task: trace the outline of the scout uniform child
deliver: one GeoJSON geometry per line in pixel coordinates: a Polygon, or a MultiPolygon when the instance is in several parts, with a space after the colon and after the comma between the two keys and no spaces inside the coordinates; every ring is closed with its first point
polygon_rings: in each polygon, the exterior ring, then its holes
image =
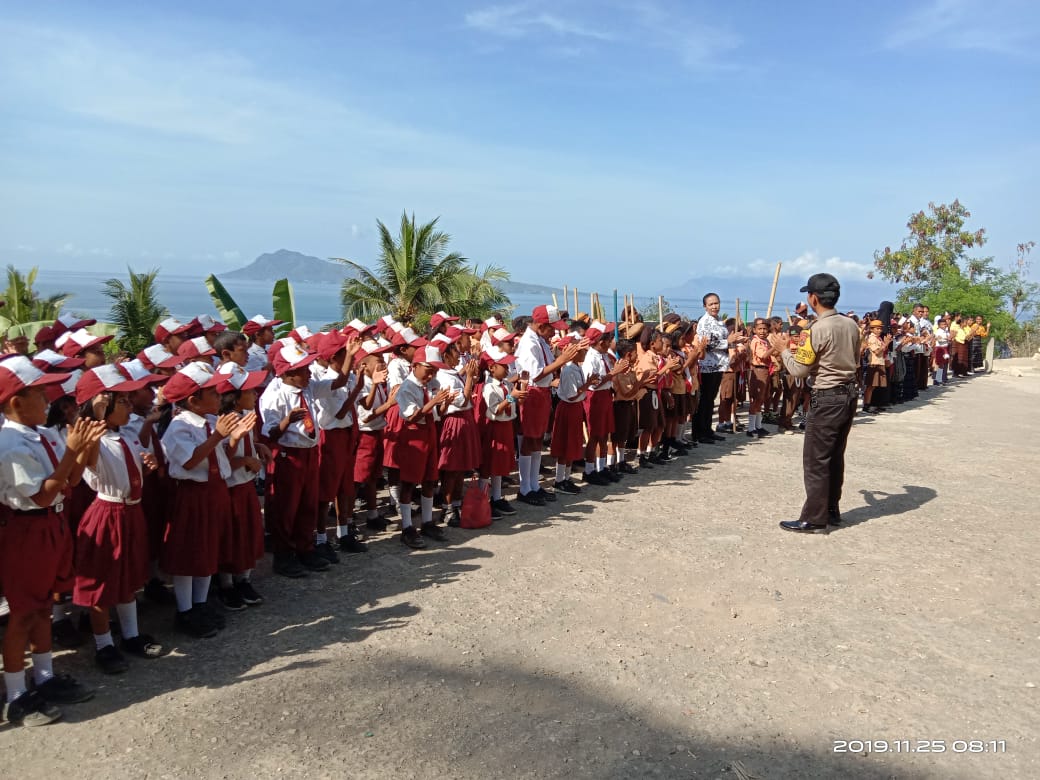
{"type": "Polygon", "coordinates": [[[666,349],[663,333],[656,329],[644,328],[640,334],[640,352],[637,362],[637,370],[646,392],[639,400],[639,423],[641,430],[639,438],[639,463],[642,468],[650,464],[661,464],[671,461],[671,457],[656,450],[664,429],[664,420],[660,396],[660,381],[679,362],[673,358],[665,359],[663,355],[666,349]]]}
{"type": "MultiPolygon", "coordinates": [[[[582,372],[582,363],[585,359],[588,348],[587,343],[577,334],[571,334],[559,340],[558,347],[562,350],[573,344],[578,344],[580,348],[571,361],[561,367],[559,385],[557,392],[559,402],[555,411],[550,447],[550,454],[557,460],[554,486],[557,492],[567,494],[577,494],[582,491],[570,478],[570,470],[573,463],[583,457],[584,451],[585,398],[589,388],[603,381],[603,377],[593,374],[587,377],[582,372]]],[[[606,485],[612,482],[594,470],[585,474],[586,484],[606,485]]]]}
{"type": "Polygon", "coordinates": [[[680,424],[686,415],[687,384],[683,372],[686,356],[682,349],[682,338],[685,325],[678,321],[678,315],[671,314],[667,317],[675,317],[676,321],[666,321],[664,333],[666,348],[664,354],[673,359],[672,369],[661,377],[660,389],[664,419],[664,428],[661,441],[661,457],[668,457],[672,454],[683,456],[689,454],[689,449],[678,441],[677,436],[680,424]]]}
{"type": "Polygon", "coordinates": [[[422,535],[440,541],[446,540],[443,530],[433,520],[433,497],[437,482],[437,436],[434,413],[444,414],[452,395],[451,390],[434,388],[436,370],[446,368],[440,353],[435,347],[425,346],[416,351],[413,356],[411,373],[397,388],[395,400],[401,425],[398,435],[397,463],[400,476],[400,506],[402,533],[401,540],[408,547],[418,549],[425,546],[422,535]],[[412,492],[417,485],[421,486],[421,526],[418,532],[412,525],[412,492]]]}
{"type": "Polygon", "coordinates": [[[316,422],[316,397],[331,398],[334,391],[346,386],[350,374],[342,373],[330,379],[312,380],[310,366],[318,355],[306,352],[290,340],[289,344],[282,342],[271,349],[271,366],[275,377],[260,396],[259,409],[262,422],[261,433],[274,443],[272,464],[268,470],[272,489],[266,507],[268,530],[274,538],[274,571],[286,577],[302,577],[309,571],[325,571],[329,568],[331,547],[315,549],[315,539],[319,499],[319,432],[316,422]]]}
{"type": "Polygon", "coordinates": [[[724,325],[728,333],[727,339],[729,360],[724,370],[719,391],[718,422],[716,426],[716,433],[735,433],[738,429],[734,423],[735,415],[737,383],[737,376],[744,352],[743,346],[747,339],[737,329],[737,322],[735,318],[730,318],[725,321],[724,325]]]}
{"type": "Polygon", "coordinates": [[[879,320],[874,320],[869,323],[870,330],[866,340],[866,348],[868,355],[868,364],[865,379],[865,385],[863,405],[865,411],[875,413],[879,410],[877,406],[872,404],[873,396],[877,389],[883,389],[888,386],[887,377],[886,354],[892,341],[892,334],[882,337],[883,323],[879,320]]]}
{"type": "Polygon", "coordinates": [[[479,361],[469,361],[461,370],[455,367],[461,364],[458,343],[443,335],[436,335],[432,343],[437,347],[443,346],[442,356],[447,368],[439,369],[436,375],[437,386],[450,392],[449,400],[441,417],[438,445],[438,466],[447,525],[457,527],[461,522],[460,514],[465,475],[478,469],[481,461],[481,444],[477,423],[473,415],[473,390],[480,366],[479,361]]]}
{"type": "MultiPolygon", "coordinates": [[[[251,572],[264,553],[264,532],[259,501],[255,487],[255,479],[270,458],[270,452],[265,445],[256,442],[252,427],[241,435],[234,447],[229,440],[225,448],[232,474],[227,478],[230,506],[230,530],[222,539],[219,569],[219,597],[225,609],[237,611],[262,603],[263,599],[251,585],[251,572]]],[[[221,397],[220,414],[234,414],[255,424],[256,391],[268,378],[266,371],[248,372],[235,362],[226,362],[217,371],[219,381],[216,388],[221,397]]]]}
{"type": "Polygon", "coordinates": [[[614,361],[609,352],[614,325],[595,320],[586,331],[585,337],[591,344],[583,360],[582,367],[583,374],[588,377],[597,376],[601,380],[591,386],[585,397],[585,413],[588,430],[588,441],[584,453],[585,465],[584,469],[586,482],[593,484],[603,484],[619,481],[621,477],[612,469],[608,468],[608,439],[614,431],[613,398],[613,376],[627,369],[627,364],[612,369],[608,361],[614,361]]]}
{"type": "Polygon", "coordinates": [[[524,401],[525,392],[514,388],[506,379],[517,358],[492,345],[484,354],[486,360],[490,365],[488,372],[489,376],[482,389],[486,423],[481,428],[482,455],[480,469],[481,481],[490,480],[492,519],[499,519],[504,516],[516,514],[516,510],[503,496],[502,490],[503,478],[511,474],[516,465],[514,423],[517,416],[517,406],[524,401]]]}
{"type": "Polygon", "coordinates": [[[242,332],[251,342],[248,350],[247,371],[267,370],[269,363],[267,350],[275,341],[274,328],[278,325],[283,324],[283,320],[269,319],[261,315],[256,315],[245,323],[242,328],[242,332]]]}
{"type": "Polygon", "coordinates": [[[366,504],[366,528],[380,532],[387,528],[387,521],[380,517],[377,507],[378,480],[382,474],[383,465],[383,430],[386,424],[385,415],[390,408],[396,404],[396,391],[387,391],[387,371],[382,355],[391,348],[391,344],[384,340],[369,339],[363,342],[356,358],[363,382],[357,405],[358,441],[354,465],[354,480],[363,492],[366,504]]]}
{"type": "Polygon", "coordinates": [[[612,373],[614,430],[612,438],[618,474],[633,474],[637,471],[626,460],[626,449],[631,441],[638,441],[638,407],[636,398],[644,390],[635,369],[636,351],[636,342],[623,337],[616,342],[617,366],[624,366],[623,370],[612,373]]]}
{"type": "Polygon", "coordinates": [[[520,449],[519,464],[520,484],[518,500],[534,506],[543,506],[547,501],[555,501],[555,495],[540,488],[539,479],[544,435],[549,430],[549,419],[552,408],[551,386],[556,373],[582,350],[582,345],[578,340],[567,344],[555,359],[547,340],[556,331],[567,331],[567,325],[554,305],[534,307],[530,321],[517,344],[515,351],[522,384],[527,394],[519,416],[522,439],[520,449]]]}
{"type": "Polygon", "coordinates": [[[128,393],[148,387],[153,378],[148,376],[135,379],[115,365],[105,365],[86,372],[77,383],[76,396],[82,418],[105,423],[106,431],[97,448],[88,455],[84,479],[97,494],[78,526],[74,558],[75,584],[73,599],[75,604],[88,608],[96,647],[95,663],[107,674],[119,674],[129,669],[126,659],[115,646],[110,632],[109,611],[114,606],[119,618],[123,651],[140,658],[155,659],[163,649],[152,637],[139,633],[135,593],[149,579],[149,548],[148,531],[141,505],[143,474],[157,466],[154,458],[134,435],[120,430],[129,422],[132,408],[128,393]]]}
{"type": "Polygon", "coordinates": [[[315,400],[317,422],[321,433],[319,477],[319,497],[317,545],[331,563],[338,559],[327,540],[325,522],[331,506],[335,506],[337,521],[337,548],[344,552],[359,553],[368,551],[353,516],[356,491],[354,477],[357,438],[355,426],[355,404],[363,385],[349,372],[361,343],[357,336],[352,335],[349,340],[340,333],[329,333],[317,341],[318,358],[311,368],[314,379],[334,381],[338,376],[347,374],[347,383],[327,396],[318,396],[315,400]]]}
{"type": "Polygon", "coordinates": [[[767,320],[759,318],[754,321],[753,330],[754,334],[749,347],[749,357],[751,364],[751,374],[749,384],[750,396],[749,419],[747,430],[747,436],[761,438],[768,434],[763,425],[762,414],[770,392],[769,373],[773,355],[773,348],[768,340],[769,324],[767,320]]]}
{"type": "Polygon", "coordinates": [[[6,700],[3,715],[11,724],[42,725],[62,717],[55,704],[74,703],[90,700],[94,693],[67,675],[54,675],[52,663],[51,607],[54,595],[71,589],[72,539],[62,514],[64,490],[80,480],[87,459],[105,432],[105,424],[79,419],[69,428],[65,443],[53,433],[40,428],[46,420],[47,400],[43,386],[68,381],[69,374],[44,374],[22,355],[0,361],[0,412],[4,415],[0,435],[0,516],[0,585],[10,609],[2,646],[6,700]],[[27,645],[32,652],[34,685],[30,691],[24,674],[24,655],[27,645]]]}
{"type": "Polygon", "coordinates": [[[206,364],[193,362],[180,369],[163,388],[164,397],[179,409],[162,435],[163,452],[175,487],[165,529],[159,563],[163,571],[172,575],[176,603],[175,629],[197,638],[213,637],[224,625],[224,619],[207,603],[211,576],[219,570],[222,538],[230,533],[231,513],[230,496],[226,481],[232,474],[224,443],[229,437],[231,446],[236,447],[240,438],[251,429],[256,419],[241,418],[236,414],[220,414],[220,397],[215,389],[221,380],[206,364]]]}

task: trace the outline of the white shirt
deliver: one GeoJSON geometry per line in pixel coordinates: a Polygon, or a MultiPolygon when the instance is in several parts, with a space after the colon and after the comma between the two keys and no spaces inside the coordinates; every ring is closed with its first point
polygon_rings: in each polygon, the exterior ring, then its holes
{"type": "Polygon", "coordinates": [[[258,344],[254,343],[249,346],[247,351],[248,355],[245,370],[250,371],[256,371],[265,370],[268,366],[268,358],[266,349],[258,344]]]}
{"type": "Polygon", "coordinates": [[[292,410],[301,407],[305,403],[310,412],[313,430],[308,434],[303,419],[290,423],[285,430],[276,440],[279,446],[302,448],[313,448],[319,444],[319,431],[317,421],[317,407],[315,401],[315,386],[321,387],[325,382],[312,379],[306,388],[300,389],[286,384],[279,378],[274,378],[259,398],[259,412],[261,419],[261,430],[264,436],[271,436],[272,430],[279,427],[282,420],[289,415],[292,410]]]}
{"type": "Polygon", "coordinates": [[[529,371],[532,386],[547,388],[551,386],[553,379],[552,375],[548,374],[535,381],[535,377],[539,375],[546,367],[554,361],[550,345],[532,328],[528,327],[517,343],[515,351],[516,363],[520,371],[529,371]]]}
{"type": "Polygon", "coordinates": [[[404,382],[407,377],[411,375],[411,364],[403,358],[399,357],[393,357],[387,364],[387,370],[388,374],[387,381],[387,390],[392,389],[404,382]]]}
{"type": "Polygon", "coordinates": [[[557,393],[561,402],[576,403],[583,401],[587,392],[578,390],[585,381],[581,367],[573,363],[567,363],[561,368],[560,381],[557,393]]]}
{"type": "MultiPolygon", "coordinates": [[[[34,511],[42,509],[30,498],[42,489],[44,481],[54,473],[55,469],[41,440],[44,436],[50,444],[59,463],[66,449],[61,438],[54,432],[44,428],[36,429],[5,419],[0,431],[0,502],[13,509],[21,511],[34,511]]],[[[49,506],[54,506],[63,503],[63,497],[59,492],[49,506]]]]}
{"type": "Polygon", "coordinates": [[[119,432],[108,430],[101,438],[97,462],[94,468],[85,469],[83,478],[90,488],[101,496],[124,500],[129,499],[131,491],[129,472],[121,441],[125,441],[143,484],[145,470],[142,461],[141,454],[144,448],[136,435],[125,430],[124,425],[119,432]]]}
{"type": "MultiPolygon", "coordinates": [[[[214,422],[182,408],[171,422],[162,438],[162,446],[168,465],[169,476],[174,479],[188,480],[204,483],[209,481],[209,456],[205,457],[194,469],[188,470],[184,466],[194,455],[196,449],[207,440],[211,432],[215,431],[214,422]]],[[[220,476],[225,480],[231,475],[231,468],[221,443],[215,449],[220,476]]]]}
{"type": "Polygon", "coordinates": [[[945,348],[949,346],[949,341],[950,335],[948,330],[937,326],[934,331],[935,341],[935,346],[945,348]]]}
{"type": "MultiPolygon", "coordinates": [[[[231,475],[225,479],[229,487],[234,487],[253,482],[257,474],[244,466],[240,466],[233,469],[231,475]]],[[[249,431],[245,437],[241,438],[231,455],[237,458],[246,456],[246,443],[248,438],[249,448],[249,454],[253,457],[257,457],[255,443],[253,436],[253,432],[249,431]]],[[[241,416],[244,416],[244,411],[241,416]]]]}
{"type": "Polygon", "coordinates": [[[511,385],[505,381],[490,378],[483,388],[483,396],[486,406],[486,418],[491,421],[511,421],[517,417],[516,404],[510,404],[508,408],[500,414],[496,414],[495,410],[511,392],[511,385]]]}
{"type": "MultiPolygon", "coordinates": [[[[433,380],[425,388],[420,384],[413,374],[409,375],[400,385],[396,396],[396,400],[402,419],[406,420],[413,415],[424,406],[435,392],[433,380]]],[[[424,420],[421,416],[415,423],[423,424],[424,420]]]]}
{"type": "MultiPolygon", "coordinates": [[[[318,427],[323,430],[346,428],[352,427],[354,420],[353,409],[349,410],[341,417],[336,416],[348,399],[351,391],[356,385],[356,378],[351,374],[343,387],[335,390],[330,390],[330,395],[326,397],[315,397],[316,420],[318,427]]],[[[330,367],[324,367],[311,363],[312,382],[325,380],[334,381],[339,375],[337,371],[330,367]]]]}
{"type": "Polygon", "coordinates": [[[439,369],[435,377],[438,387],[451,391],[452,395],[447,408],[446,414],[455,414],[472,408],[471,399],[465,395],[465,383],[457,370],[453,369],[439,369]]]}
{"type": "Polygon", "coordinates": [[[598,392],[612,389],[612,381],[608,376],[610,369],[606,355],[590,348],[587,353],[582,365],[582,370],[585,376],[588,377],[594,374],[607,378],[591,388],[592,391],[598,392]]]}
{"type": "MultiPolygon", "coordinates": [[[[386,384],[377,386],[373,399],[371,409],[366,409],[359,403],[356,407],[359,430],[372,432],[384,429],[386,425],[385,414],[376,415],[374,411],[386,403],[388,396],[386,384]]],[[[373,381],[366,373],[360,397],[367,398],[372,389],[373,381]]]]}

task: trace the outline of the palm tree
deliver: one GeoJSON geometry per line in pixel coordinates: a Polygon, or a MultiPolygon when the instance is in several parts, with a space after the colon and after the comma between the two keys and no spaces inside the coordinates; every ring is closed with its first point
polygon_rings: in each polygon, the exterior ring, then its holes
{"type": "Polygon", "coordinates": [[[106,281],[102,292],[113,301],[110,311],[110,321],[118,327],[119,335],[116,340],[121,350],[131,355],[135,354],[152,343],[154,325],[168,315],[168,310],[157,301],[156,279],[159,269],[153,269],[145,273],[136,273],[128,267],[129,285],[125,285],[121,280],[113,278],[106,281]]]}
{"type": "Polygon", "coordinates": [[[33,287],[38,274],[38,268],[34,267],[24,276],[12,265],[8,265],[6,270],[7,276],[7,288],[0,296],[5,303],[2,313],[4,318],[14,325],[42,321],[52,322],[60,315],[61,310],[72,297],[71,293],[58,293],[42,298],[33,287]]]}
{"type": "Polygon", "coordinates": [[[481,273],[468,265],[465,257],[456,252],[448,252],[449,234],[436,229],[439,218],[417,226],[414,216],[403,212],[398,237],[394,237],[383,223],[377,220],[380,239],[380,251],[374,272],[352,260],[333,258],[351,267],[358,275],[344,281],[341,290],[344,322],[354,318],[369,320],[389,312],[400,321],[420,324],[438,309],[449,308],[460,316],[486,316],[494,309],[509,302],[496,284],[508,279],[508,274],[500,268],[489,266],[481,273]]]}

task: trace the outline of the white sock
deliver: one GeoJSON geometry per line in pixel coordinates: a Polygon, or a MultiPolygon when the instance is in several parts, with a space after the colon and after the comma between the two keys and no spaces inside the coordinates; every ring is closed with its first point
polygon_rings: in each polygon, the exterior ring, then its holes
{"type": "Polygon", "coordinates": [[[610,467],[616,465],[617,461],[617,457],[615,453],[611,453],[606,456],[605,462],[606,461],[606,466],[610,467]]]}
{"type": "Polygon", "coordinates": [[[502,486],[503,478],[500,476],[493,476],[490,480],[492,501],[493,500],[497,501],[502,499],[502,486]]]}
{"type": "Polygon", "coordinates": [[[26,677],[24,669],[16,672],[4,672],[4,677],[6,692],[6,701],[9,703],[27,691],[26,677]]]}
{"type": "Polygon", "coordinates": [[[584,473],[587,474],[593,473],[596,469],[596,464],[595,459],[589,459],[585,461],[584,469],[584,473]]]}
{"type": "Polygon", "coordinates": [[[425,524],[433,521],[434,498],[432,497],[421,496],[420,500],[421,512],[421,520],[423,524],[425,524]]]}
{"type": "Polygon", "coordinates": [[[597,457],[595,463],[596,471],[603,471],[607,464],[607,459],[603,457],[597,457]]]}
{"type": "Polygon", "coordinates": [[[531,460],[529,468],[528,481],[530,490],[537,491],[540,489],[540,469],[542,458],[542,454],[540,451],[531,455],[531,460]]]}
{"type": "Polygon", "coordinates": [[[616,461],[619,465],[625,463],[626,452],[625,448],[621,447],[615,447],[615,453],[616,461]]]}
{"type": "Polygon", "coordinates": [[[116,610],[123,638],[128,639],[138,636],[139,632],[137,616],[137,606],[136,601],[131,601],[126,603],[116,605],[116,610]]]}
{"type": "Polygon", "coordinates": [[[350,529],[349,525],[337,525],[337,533],[338,537],[347,537],[350,533],[350,529]]]}
{"type": "Polygon", "coordinates": [[[391,500],[392,505],[396,507],[400,507],[400,485],[389,485],[389,493],[391,500]]]}
{"type": "MultiPolygon", "coordinates": [[[[555,482],[563,482],[569,477],[569,470],[566,464],[558,462],[556,466],[556,471],[555,482]]],[[[586,473],[588,473],[588,467],[586,467],[586,473]]]]}
{"type": "Polygon", "coordinates": [[[37,685],[42,684],[54,676],[52,665],[52,652],[38,653],[31,654],[34,680],[37,685]]]}
{"type": "Polygon", "coordinates": [[[218,576],[219,583],[221,588],[226,589],[232,587],[233,583],[233,579],[231,574],[227,573],[221,572],[218,576]]]}
{"type": "Polygon", "coordinates": [[[406,529],[412,527],[412,507],[410,503],[406,504],[400,504],[399,509],[402,529],[406,529]]]}
{"type": "Polygon", "coordinates": [[[188,612],[192,607],[192,588],[193,580],[192,576],[173,575],[172,579],[174,593],[177,605],[178,612],[188,612]]]}
{"type": "Polygon", "coordinates": [[[532,459],[532,455],[520,455],[518,459],[520,484],[519,489],[520,494],[526,494],[532,490],[529,480],[530,468],[530,464],[532,459]]]}
{"type": "Polygon", "coordinates": [[[328,541],[326,533],[316,533],[316,544],[324,544],[328,541]]]}
{"type": "Polygon", "coordinates": [[[104,648],[114,644],[111,633],[112,632],[108,631],[103,634],[95,634],[94,637],[96,648],[99,651],[104,648]]]}
{"type": "Polygon", "coordinates": [[[193,604],[201,604],[207,601],[209,592],[211,577],[208,576],[204,577],[192,577],[192,600],[193,604]]]}

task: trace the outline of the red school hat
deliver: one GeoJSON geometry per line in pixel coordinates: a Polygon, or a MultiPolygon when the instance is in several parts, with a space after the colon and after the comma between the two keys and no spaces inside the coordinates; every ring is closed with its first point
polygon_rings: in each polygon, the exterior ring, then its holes
{"type": "Polygon", "coordinates": [[[216,386],[217,391],[222,394],[234,391],[252,390],[262,385],[267,378],[267,371],[257,371],[249,372],[236,363],[228,362],[221,365],[217,370],[218,382],[216,386]]]}
{"type": "Polygon", "coordinates": [[[290,371],[310,365],[317,358],[317,354],[305,351],[300,345],[293,342],[286,344],[284,339],[280,346],[273,344],[268,354],[275,376],[281,376],[290,371]]]}
{"type": "Polygon", "coordinates": [[[436,347],[430,346],[424,346],[416,351],[412,359],[412,365],[423,364],[439,369],[446,369],[449,367],[443,361],[443,357],[440,351],[436,347]]]}
{"type": "Polygon", "coordinates": [[[567,330],[568,326],[566,322],[561,318],[559,310],[556,306],[550,305],[543,305],[534,308],[532,312],[532,321],[538,324],[549,324],[558,330],[567,330]]]}
{"type": "Polygon", "coordinates": [[[325,334],[318,334],[321,336],[312,347],[316,350],[319,358],[326,361],[330,360],[341,350],[345,348],[348,338],[341,332],[337,331],[333,331],[325,334]]]}
{"type": "Polygon", "coordinates": [[[174,355],[160,344],[156,344],[148,346],[136,356],[149,370],[161,369],[176,368],[184,362],[180,356],[174,355]]]}
{"type": "Polygon", "coordinates": [[[245,323],[242,328],[242,333],[247,336],[251,337],[263,329],[268,327],[273,328],[276,326],[284,323],[284,321],[276,319],[268,319],[261,315],[256,315],[245,323]]]}
{"type": "Polygon", "coordinates": [[[84,329],[80,329],[67,334],[68,338],[63,343],[61,347],[63,354],[69,357],[75,357],[93,347],[113,340],[114,335],[100,336],[94,336],[84,329]]]}
{"type": "Polygon", "coordinates": [[[508,365],[513,363],[517,360],[515,356],[504,351],[497,347],[492,346],[481,355],[490,363],[508,365]]]}
{"type": "Polygon", "coordinates": [[[218,333],[226,331],[228,329],[225,324],[216,320],[211,316],[207,314],[202,314],[195,318],[195,322],[201,327],[204,333],[218,333]]]}
{"type": "Polygon", "coordinates": [[[145,387],[151,383],[150,378],[134,379],[129,372],[117,365],[107,364],[89,370],[83,373],[76,385],[75,391],[76,403],[82,404],[103,392],[130,392],[145,387]]]}
{"type": "Polygon", "coordinates": [[[173,335],[185,335],[192,329],[194,321],[191,323],[185,324],[174,318],[168,317],[156,325],[154,332],[154,337],[157,344],[160,344],[173,335]]]}
{"type": "Polygon", "coordinates": [[[459,321],[459,317],[450,315],[443,311],[439,311],[430,317],[430,328],[435,329],[445,323],[455,322],[459,321]]]}
{"type": "Polygon", "coordinates": [[[204,335],[186,340],[179,346],[177,354],[182,361],[187,360],[193,360],[200,357],[208,357],[213,356],[217,353],[209,344],[204,335]]]}
{"type": "Polygon", "coordinates": [[[217,386],[221,379],[208,364],[196,361],[189,363],[177,371],[169,380],[165,386],[163,392],[165,399],[174,403],[186,399],[202,389],[217,386]]]}
{"type": "Polygon", "coordinates": [[[31,360],[36,367],[45,371],[64,370],[66,371],[80,368],[84,365],[85,360],[81,358],[67,356],[51,350],[41,350],[32,356],[31,360]]]}
{"type": "Polygon", "coordinates": [[[28,388],[62,383],[70,378],[70,373],[45,373],[38,368],[25,356],[17,355],[0,361],[0,404],[5,403],[18,393],[28,388]]]}

